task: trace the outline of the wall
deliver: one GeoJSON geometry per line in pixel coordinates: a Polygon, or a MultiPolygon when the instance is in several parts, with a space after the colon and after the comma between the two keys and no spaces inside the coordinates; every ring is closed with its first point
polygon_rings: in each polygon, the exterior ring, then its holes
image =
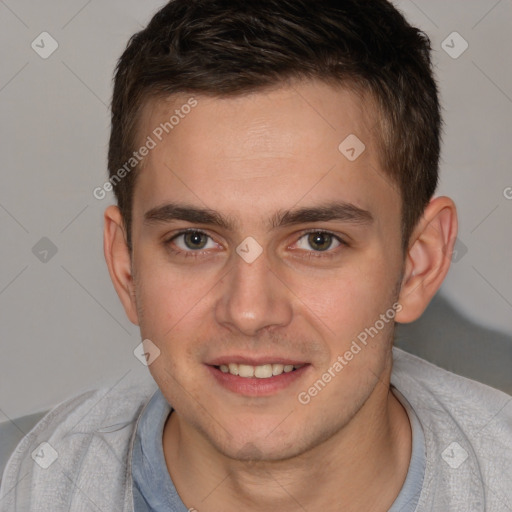
{"type": "MultiPolygon", "coordinates": [[[[138,330],[128,322],[110,282],[102,254],[102,212],[113,197],[98,201],[91,192],[105,181],[112,71],[130,35],[143,27],[162,1],[111,0],[104,2],[87,0],[34,2],[7,0],[0,2],[0,146],[1,150],[0,223],[0,337],[3,345],[0,360],[0,422],[45,409],[91,386],[111,386],[142,367],[132,352],[140,342],[138,330]],[[47,36],[37,37],[47,31],[59,46],[47,59],[41,58],[56,44],[47,36]]],[[[458,205],[460,218],[459,252],[439,297],[464,321],[469,318],[485,332],[492,328],[502,341],[495,357],[505,363],[512,354],[512,278],[511,274],[512,162],[512,68],[502,64],[511,47],[512,1],[462,1],[403,0],[397,3],[411,21],[424,29],[432,38],[446,121],[439,193],[452,196],[458,205]],[[463,40],[449,35],[456,30],[470,44],[463,54],[454,59],[440,46],[445,39],[452,57],[461,51],[463,40]]],[[[459,345],[458,331],[449,325],[434,332],[437,345],[449,348],[444,357],[451,358],[459,345]]],[[[400,345],[412,347],[419,338],[418,326],[408,326],[400,333],[400,345]]],[[[428,341],[437,323],[436,314],[419,330],[428,341]]],[[[466,350],[460,358],[475,367],[471,352],[466,350]]],[[[486,354],[486,338],[472,339],[486,354]]]]}

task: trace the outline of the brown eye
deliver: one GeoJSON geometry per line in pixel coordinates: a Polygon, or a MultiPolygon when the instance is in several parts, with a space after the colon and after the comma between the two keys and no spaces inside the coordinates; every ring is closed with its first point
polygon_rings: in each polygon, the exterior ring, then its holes
{"type": "Polygon", "coordinates": [[[316,251],[325,251],[332,247],[331,246],[334,240],[334,238],[331,234],[323,232],[319,232],[317,233],[310,233],[308,236],[308,243],[310,247],[316,251]]]}
{"type": "Polygon", "coordinates": [[[199,251],[205,249],[211,249],[216,247],[215,242],[204,232],[191,230],[193,231],[189,231],[180,233],[170,240],[170,242],[183,252],[188,252],[199,251]]]}
{"type": "Polygon", "coordinates": [[[337,236],[329,232],[323,231],[311,231],[311,232],[303,234],[298,240],[294,246],[295,249],[299,249],[305,252],[309,252],[311,256],[316,253],[326,253],[326,255],[332,255],[339,246],[343,245],[347,245],[344,241],[337,236]]]}
{"type": "Polygon", "coordinates": [[[190,232],[183,235],[183,239],[185,244],[189,249],[195,250],[204,249],[208,242],[208,237],[204,233],[198,232],[190,232]]]}

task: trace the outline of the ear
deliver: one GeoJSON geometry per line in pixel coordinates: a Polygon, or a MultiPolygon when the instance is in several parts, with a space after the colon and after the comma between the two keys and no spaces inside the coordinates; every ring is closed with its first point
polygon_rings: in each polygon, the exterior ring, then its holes
{"type": "Polygon", "coordinates": [[[110,276],[116,291],[122,303],[129,320],[136,325],[139,325],[135,298],[135,292],[130,253],[126,240],[126,236],[124,224],[119,208],[116,206],[110,206],[105,210],[104,217],[104,253],[110,276]]]}
{"type": "Polygon", "coordinates": [[[449,269],[458,227],[456,207],[453,201],[447,197],[439,197],[431,200],[411,236],[405,260],[405,268],[398,302],[402,305],[402,309],[396,314],[395,320],[399,323],[409,323],[420,317],[441,285],[449,269]]]}

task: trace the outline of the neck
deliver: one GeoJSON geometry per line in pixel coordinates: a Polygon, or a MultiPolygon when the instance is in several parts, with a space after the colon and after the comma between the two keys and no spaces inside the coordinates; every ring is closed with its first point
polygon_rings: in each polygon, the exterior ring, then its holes
{"type": "Polygon", "coordinates": [[[341,502],[345,512],[388,510],[399,493],[405,480],[411,455],[412,437],[407,413],[388,387],[379,385],[350,423],[310,450],[290,459],[275,461],[238,461],[227,457],[218,451],[199,432],[189,427],[174,411],[169,417],[164,428],[163,445],[167,467],[177,491],[187,507],[214,512],[234,512],[245,506],[255,512],[277,509],[286,512],[299,509],[330,511],[338,510],[341,502]]]}

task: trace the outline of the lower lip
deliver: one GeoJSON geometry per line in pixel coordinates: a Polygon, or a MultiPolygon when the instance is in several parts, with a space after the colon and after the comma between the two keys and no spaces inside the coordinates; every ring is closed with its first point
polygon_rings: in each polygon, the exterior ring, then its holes
{"type": "Polygon", "coordinates": [[[267,378],[259,378],[255,377],[249,378],[245,378],[222,372],[219,368],[208,365],[206,367],[221,386],[235,393],[247,396],[270,396],[288,387],[303,376],[307,372],[310,365],[306,364],[300,368],[290,372],[267,378]]]}

